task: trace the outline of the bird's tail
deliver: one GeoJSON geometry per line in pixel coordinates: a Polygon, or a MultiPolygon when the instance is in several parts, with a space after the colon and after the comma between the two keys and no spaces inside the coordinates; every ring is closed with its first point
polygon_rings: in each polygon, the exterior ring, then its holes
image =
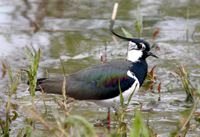
{"type": "MultiPolygon", "coordinates": [[[[34,90],[39,91],[51,94],[62,94],[63,88],[63,83],[64,85],[63,81],[64,81],[62,77],[57,77],[59,78],[41,78],[37,79],[36,85],[36,89],[34,90]]],[[[29,85],[29,82],[28,83],[29,85]]]]}

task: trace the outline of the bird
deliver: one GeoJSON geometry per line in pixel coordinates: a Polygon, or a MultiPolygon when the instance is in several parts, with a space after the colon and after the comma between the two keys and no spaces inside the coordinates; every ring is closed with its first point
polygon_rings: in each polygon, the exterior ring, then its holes
{"type": "MultiPolygon", "coordinates": [[[[142,85],[147,75],[148,69],[148,65],[145,59],[150,56],[157,58],[157,56],[150,51],[150,44],[146,41],[142,39],[138,38],[127,38],[119,35],[113,31],[111,32],[118,37],[127,41],[128,43],[128,47],[127,58],[125,59],[111,60],[111,61],[94,65],[74,73],[65,76],[65,86],[66,92],[65,90],[66,95],[77,100],[83,100],[95,102],[97,104],[108,108],[115,107],[120,105],[120,92],[123,96],[125,103],[131,94],[136,94],[139,89],[142,85]]],[[[42,91],[46,93],[57,94],[62,94],[63,81],[64,79],[61,75],[60,77],[50,78],[41,78],[37,80],[37,86],[36,90],[42,91]]]]}

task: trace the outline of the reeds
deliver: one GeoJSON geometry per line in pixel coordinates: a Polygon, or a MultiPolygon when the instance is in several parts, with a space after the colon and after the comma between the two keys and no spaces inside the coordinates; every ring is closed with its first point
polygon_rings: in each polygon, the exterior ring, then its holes
{"type": "Polygon", "coordinates": [[[125,137],[129,135],[131,136],[129,137],[154,137],[154,135],[150,133],[153,131],[149,129],[151,128],[148,128],[143,119],[142,114],[140,110],[136,108],[133,112],[134,116],[132,119],[132,126],[130,127],[128,127],[128,123],[126,121],[127,110],[130,102],[136,90],[136,87],[139,85],[135,85],[135,89],[132,92],[128,98],[128,100],[126,103],[124,100],[120,86],[120,82],[119,84],[120,96],[120,106],[117,110],[116,113],[118,125],[117,129],[117,133],[116,135],[121,137],[125,137]]]}
{"type": "Polygon", "coordinates": [[[190,121],[195,118],[195,113],[199,104],[200,94],[200,90],[193,87],[192,83],[191,82],[189,74],[185,67],[182,65],[180,65],[176,71],[176,73],[178,76],[182,84],[182,87],[186,94],[185,102],[188,103],[192,103],[192,107],[182,113],[181,120],[180,118],[179,123],[176,130],[173,132],[171,134],[172,137],[185,137],[187,134],[190,128],[190,121]]]}
{"type": "Polygon", "coordinates": [[[40,58],[41,54],[41,50],[39,49],[38,51],[36,50],[32,47],[33,48],[27,48],[27,52],[26,50],[27,56],[30,62],[30,66],[29,66],[28,70],[26,70],[28,77],[28,81],[30,94],[33,98],[35,96],[35,92],[37,84],[37,73],[39,65],[40,58]]]}
{"type": "Polygon", "coordinates": [[[8,81],[7,96],[5,101],[4,104],[2,104],[0,109],[5,111],[0,116],[0,127],[1,131],[0,135],[4,137],[9,137],[10,135],[11,126],[12,122],[16,120],[18,117],[18,113],[16,109],[17,108],[15,103],[12,102],[12,98],[16,95],[17,88],[19,84],[19,77],[18,73],[13,74],[13,72],[10,67],[9,65],[4,62],[2,62],[3,70],[4,71],[2,77],[3,75],[3,79],[8,73],[8,81]]]}
{"type": "Polygon", "coordinates": [[[182,85],[183,88],[186,93],[186,97],[185,101],[188,102],[193,102],[194,100],[194,93],[195,89],[191,83],[190,80],[189,75],[188,73],[182,65],[181,66],[180,65],[176,71],[176,75],[177,73],[181,81],[182,85]]]}
{"type": "Polygon", "coordinates": [[[142,137],[140,136],[145,137],[149,137],[151,136],[150,131],[147,127],[143,119],[141,112],[138,110],[135,111],[135,116],[133,120],[132,120],[133,122],[132,127],[130,133],[130,137],[142,137]]]}

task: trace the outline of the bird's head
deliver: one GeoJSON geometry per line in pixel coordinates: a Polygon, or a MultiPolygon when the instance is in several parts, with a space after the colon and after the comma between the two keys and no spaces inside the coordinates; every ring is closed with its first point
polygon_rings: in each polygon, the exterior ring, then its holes
{"type": "Polygon", "coordinates": [[[132,61],[130,62],[135,62],[139,60],[145,60],[147,57],[152,56],[158,58],[158,57],[151,52],[150,51],[150,47],[149,43],[141,39],[131,39],[128,44],[128,51],[127,60],[132,61]]]}
{"type": "Polygon", "coordinates": [[[116,33],[111,29],[112,34],[113,34],[118,37],[127,41],[129,41],[128,46],[128,51],[127,60],[132,61],[130,62],[135,62],[139,60],[145,60],[147,57],[152,56],[156,58],[159,58],[151,52],[150,53],[151,47],[150,49],[150,44],[144,40],[140,39],[132,38],[128,38],[120,35],[116,33]]]}

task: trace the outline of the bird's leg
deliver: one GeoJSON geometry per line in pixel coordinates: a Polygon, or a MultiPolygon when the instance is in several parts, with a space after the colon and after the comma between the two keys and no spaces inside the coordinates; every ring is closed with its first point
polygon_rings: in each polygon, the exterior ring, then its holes
{"type": "Polygon", "coordinates": [[[110,125],[111,121],[110,116],[110,107],[108,107],[107,120],[107,127],[110,131],[110,125]]]}

